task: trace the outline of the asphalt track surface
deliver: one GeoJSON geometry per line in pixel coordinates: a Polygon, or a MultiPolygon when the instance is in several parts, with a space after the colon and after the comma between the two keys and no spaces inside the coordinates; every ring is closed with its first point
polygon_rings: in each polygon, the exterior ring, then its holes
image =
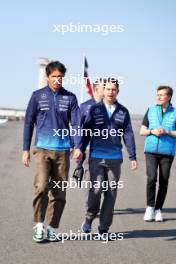
{"type": "MultiPolygon", "coordinates": [[[[32,215],[33,179],[35,171],[35,166],[33,158],[29,169],[23,167],[21,163],[22,135],[23,122],[10,122],[0,125],[0,264],[43,264],[47,263],[52,264],[56,263],[63,264],[72,263],[79,264],[83,263],[87,264],[91,263],[102,264],[116,263],[121,264],[167,264],[176,263],[176,163],[174,162],[172,169],[167,198],[164,209],[164,215],[165,221],[162,223],[144,223],[143,217],[145,206],[145,185],[146,181],[145,170],[145,161],[143,151],[143,138],[138,135],[139,124],[134,124],[136,139],[139,167],[136,172],[130,172],[130,165],[125,151],[121,178],[124,184],[124,188],[119,190],[114,212],[114,219],[111,227],[110,232],[116,233],[117,238],[124,238],[120,240],[112,241],[80,240],[80,239],[73,241],[69,239],[65,241],[58,241],[54,243],[50,243],[46,242],[38,244],[32,241],[32,228],[33,224],[32,215]]],[[[80,226],[84,219],[85,209],[85,190],[77,188],[73,189],[69,188],[67,191],[67,203],[61,221],[60,227],[58,233],[68,233],[73,232],[79,234],[80,226]]],[[[98,217],[93,223],[93,232],[97,233],[98,217]]],[[[72,161],[70,175],[71,175],[75,165],[72,161]]]]}

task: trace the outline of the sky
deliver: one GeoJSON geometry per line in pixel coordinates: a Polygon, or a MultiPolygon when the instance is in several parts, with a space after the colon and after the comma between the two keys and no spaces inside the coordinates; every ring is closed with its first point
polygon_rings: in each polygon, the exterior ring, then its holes
{"type": "MultiPolygon", "coordinates": [[[[21,0],[11,1],[2,1],[0,8],[0,30],[1,34],[0,49],[1,61],[0,66],[1,86],[0,107],[12,107],[25,109],[33,91],[38,89],[38,76],[39,72],[38,57],[46,57],[53,60],[58,60],[65,64],[67,71],[67,76],[74,75],[83,74],[83,53],[87,58],[89,66],[89,73],[93,78],[98,77],[115,77],[123,80],[118,97],[118,101],[129,109],[130,113],[135,114],[144,114],[148,107],[156,102],[156,88],[160,85],[164,84],[169,85],[175,89],[176,85],[176,18],[175,14],[176,6],[176,1],[172,0],[124,0],[94,1],[90,0],[85,2],[80,0],[76,1],[40,1],[19,1],[21,0]],[[108,30],[107,34],[100,32],[68,32],[64,34],[55,30],[61,27],[60,25],[91,25],[92,29],[97,24],[101,29],[104,25],[108,25],[108,30]],[[123,32],[109,32],[110,25],[123,26],[123,32]]],[[[65,88],[75,93],[80,101],[82,85],[79,82],[75,85],[68,84],[65,88]]],[[[84,89],[84,100],[90,99],[84,89]]],[[[172,101],[175,105],[175,94],[172,101]]]]}

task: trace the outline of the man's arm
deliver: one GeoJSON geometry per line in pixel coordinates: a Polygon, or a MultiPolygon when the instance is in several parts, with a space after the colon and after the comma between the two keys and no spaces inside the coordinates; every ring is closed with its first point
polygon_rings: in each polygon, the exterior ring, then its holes
{"type": "Polygon", "coordinates": [[[141,126],[139,134],[142,136],[147,136],[151,135],[160,136],[163,134],[164,130],[161,128],[153,129],[149,129],[149,124],[148,113],[149,109],[148,109],[144,116],[142,123],[142,126],[141,126]]]}
{"type": "Polygon", "coordinates": [[[146,136],[151,134],[151,130],[147,127],[149,127],[148,112],[150,110],[148,109],[144,116],[142,123],[142,126],[141,126],[139,134],[142,136],[146,136]]]}
{"type": "Polygon", "coordinates": [[[172,130],[174,131],[166,131],[166,134],[173,137],[176,137],[176,130],[172,130]]]}
{"type": "Polygon", "coordinates": [[[70,120],[72,128],[75,130],[76,130],[76,135],[72,137],[74,148],[73,154],[73,158],[79,161],[80,160],[82,159],[82,154],[80,150],[80,137],[79,133],[80,125],[80,109],[79,109],[77,101],[76,96],[74,96],[72,101],[71,104],[71,120],[70,120]]]}
{"type": "Polygon", "coordinates": [[[149,129],[149,128],[143,125],[142,125],[140,129],[140,134],[141,136],[145,136],[154,135],[158,137],[164,134],[166,134],[166,131],[162,128],[153,129],[149,129]]]}
{"type": "Polygon", "coordinates": [[[154,129],[150,129],[148,128],[149,126],[148,113],[148,109],[144,117],[141,128],[140,127],[140,132],[139,132],[141,136],[145,136],[154,135],[158,137],[162,136],[163,135],[168,135],[174,137],[176,137],[176,130],[171,131],[167,130],[166,130],[161,127],[154,129]]]}
{"type": "Polygon", "coordinates": [[[170,130],[165,130],[165,133],[170,136],[175,137],[176,137],[176,123],[175,125],[175,130],[169,131],[170,130]]]}
{"type": "Polygon", "coordinates": [[[134,135],[132,128],[130,116],[128,110],[127,113],[125,117],[123,131],[123,139],[129,155],[129,158],[131,162],[131,169],[134,170],[137,168],[136,153],[136,149],[134,135]]]}
{"type": "Polygon", "coordinates": [[[30,147],[33,133],[34,125],[36,121],[37,105],[35,100],[34,93],[33,93],[29,102],[28,105],[25,116],[24,124],[23,141],[23,154],[22,158],[23,164],[27,167],[29,166],[30,160],[30,147]]]}

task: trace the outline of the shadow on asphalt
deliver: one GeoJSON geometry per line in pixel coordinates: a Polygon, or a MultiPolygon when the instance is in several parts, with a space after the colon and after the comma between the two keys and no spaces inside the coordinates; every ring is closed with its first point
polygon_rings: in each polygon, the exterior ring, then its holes
{"type": "MultiPolygon", "coordinates": [[[[114,209],[114,215],[129,214],[144,214],[145,210],[145,208],[127,208],[125,209],[114,209]]],[[[176,213],[176,208],[163,208],[162,212],[165,213],[176,213]]]]}
{"type": "MultiPolygon", "coordinates": [[[[137,238],[158,238],[156,237],[164,238],[173,237],[169,239],[166,239],[166,241],[169,241],[176,240],[176,229],[167,229],[165,230],[134,230],[129,232],[127,231],[122,232],[124,235],[124,239],[137,238]]],[[[116,234],[118,234],[117,232],[116,234]]]]}
{"type": "Polygon", "coordinates": [[[176,229],[168,229],[164,230],[137,230],[127,231],[123,231],[119,233],[115,232],[110,232],[108,233],[108,237],[105,237],[102,239],[96,235],[98,235],[98,233],[90,234],[81,234],[81,239],[80,236],[75,234],[75,236],[69,237],[71,236],[66,237],[62,237],[62,233],[58,236],[56,241],[50,242],[46,240],[45,240],[39,243],[41,244],[54,243],[64,243],[67,241],[100,241],[105,243],[110,242],[114,242],[118,240],[120,241],[128,239],[146,238],[163,238],[165,242],[166,241],[172,241],[176,240],[176,229]],[[116,236],[116,239],[110,239],[110,235],[113,234],[116,236]],[[123,239],[120,238],[124,237],[123,238],[123,239]]]}

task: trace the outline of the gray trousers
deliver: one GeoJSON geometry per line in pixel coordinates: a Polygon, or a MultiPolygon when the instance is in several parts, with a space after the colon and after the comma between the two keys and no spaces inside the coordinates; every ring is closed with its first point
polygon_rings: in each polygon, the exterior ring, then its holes
{"type": "Polygon", "coordinates": [[[92,186],[89,190],[87,207],[86,218],[91,221],[95,218],[99,211],[100,210],[100,224],[99,228],[102,230],[108,230],[111,224],[112,224],[114,208],[115,203],[117,194],[117,185],[120,177],[122,160],[110,159],[89,158],[89,166],[90,178],[92,186]],[[104,192],[104,195],[101,207],[100,209],[101,196],[102,192],[104,192]],[[104,181],[108,184],[108,188],[104,189],[103,187],[105,182],[104,181]]]}

